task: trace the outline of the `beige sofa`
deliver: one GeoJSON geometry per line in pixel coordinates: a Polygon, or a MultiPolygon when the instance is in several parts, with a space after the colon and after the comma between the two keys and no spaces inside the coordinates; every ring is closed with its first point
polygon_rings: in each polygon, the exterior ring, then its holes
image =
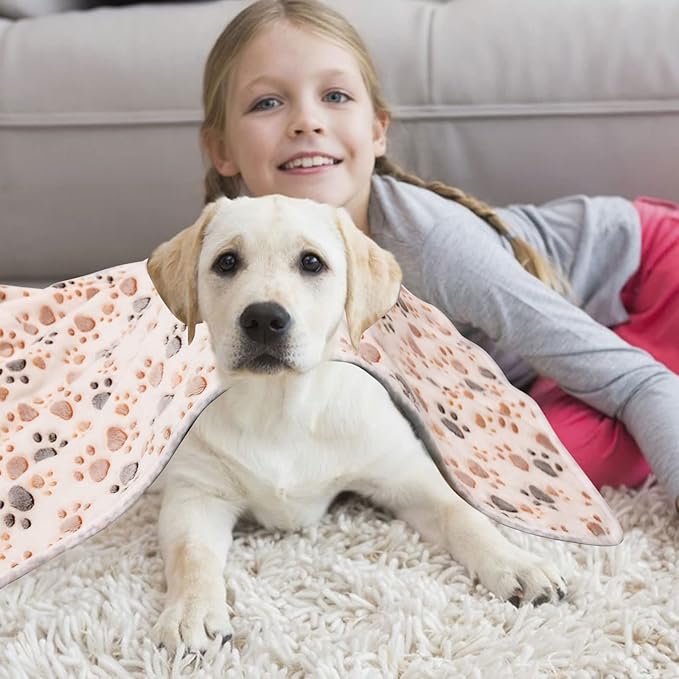
{"type": "MultiPolygon", "coordinates": [[[[449,2],[410,0],[329,0],[355,24],[373,52],[394,112],[390,152],[403,164],[426,177],[446,179],[496,204],[521,201],[537,202],[574,192],[659,195],[679,199],[679,0],[456,0],[449,2]]],[[[201,206],[203,169],[196,136],[200,118],[200,78],[207,51],[221,29],[247,1],[223,0],[216,2],[159,4],[60,12],[21,19],[0,19],[0,282],[43,284],[145,257],[154,246],[189,223],[201,206]]]]}

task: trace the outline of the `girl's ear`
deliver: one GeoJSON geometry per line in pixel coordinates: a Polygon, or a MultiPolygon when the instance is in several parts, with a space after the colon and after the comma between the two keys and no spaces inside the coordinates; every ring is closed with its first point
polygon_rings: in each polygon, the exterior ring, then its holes
{"type": "Polygon", "coordinates": [[[231,159],[231,155],[227,148],[224,138],[211,130],[206,130],[203,134],[202,139],[203,145],[210,158],[215,169],[223,176],[228,177],[232,177],[238,174],[239,170],[235,162],[231,159]]]}
{"type": "Polygon", "coordinates": [[[385,112],[375,113],[375,118],[373,128],[374,153],[376,158],[383,157],[386,153],[386,149],[387,143],[386,136],[390,121],[389,114],[385,112]]]}

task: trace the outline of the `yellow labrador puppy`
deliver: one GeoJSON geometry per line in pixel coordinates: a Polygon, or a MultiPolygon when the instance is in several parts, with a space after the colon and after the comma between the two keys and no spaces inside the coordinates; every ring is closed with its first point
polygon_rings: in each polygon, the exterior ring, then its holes
{"type": "Polygon", "coordinates": [[[393,511],[428,539],[442,545],[495,595],[511,601],[541,603],[564,597],[565,585],[556,568],[508,542],[487,519],[454,494],[383,387],[357,366],[327,360],[345,312],[352,341],[357,344],[363,330],[388,311],[397,300],[401,272],[393,257],[356,229],[345,210],[279,195],[261,198],[222,199],[207,206],[195,224],[155,250],[148,263],[149,274],[163,299],[193,337],[196,322],[207,324],[220,378],[231,387],[202,412],[166,469],[159,532],[167,582],[167,603],[154,629],[155,639],[172,651],[181,643],[193,651],[203,650],[216,635],[226,641],[232,636],[223,573],[236,519],[247,513],[268,528],[295,529],[319,520],[339,492],[354,491],[393,511]]]}

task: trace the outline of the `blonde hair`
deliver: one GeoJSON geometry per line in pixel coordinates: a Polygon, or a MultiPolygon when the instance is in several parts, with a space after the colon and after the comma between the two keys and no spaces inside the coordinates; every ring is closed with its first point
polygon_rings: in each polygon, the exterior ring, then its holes
{"type": "MultiPolygon", "coordinates": [[[[230,81],[240,56],[249,43],[261,29],[280,21],[286,21],[296,27],[308,30],[338,43],[356,58],[376,115],[391,115],[381,88],[375,67],[363,41],[352,25],[340,14],[317,0],[257,0],[239,13],[225,28],[211,50],[205,65],[203,83],[203,98],[204,118],[200,132],[204,147],[210,139],[221,138],[226,128],[226,101],[230,81]]],[[[461,204],[485,221],[510,243],[515,257],[526,270],[560,294],[568,294],[571,288],[563,275],[544,257],[524,240],[513,236],[508,228],[490,206],[456,188],[437,181],[428,182],[415,175],[406,172],[386,157],[376,158],[375,171],[378,175],[387,176],[427,189],[461,204]]],[[[210,202],[223,195],[235,199],[241,192],[240,176],[224,177],[211,164],[205,176],[205,202],[210,202]]]]}

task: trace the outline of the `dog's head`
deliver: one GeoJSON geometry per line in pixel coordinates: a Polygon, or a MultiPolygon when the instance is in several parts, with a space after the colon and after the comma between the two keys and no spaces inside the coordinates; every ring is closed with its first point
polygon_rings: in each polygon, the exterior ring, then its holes
{"type": "Polygon", "coordinates": [[[189,342],[193,339],[196,324],[204,320],[209,328],[213,351],[222,370],[272,374],[285,369],[303,373],[324,360],[326,348],[345,312],[352,343],[357,348],[362,332],[390,309],[397,300],[401,277],[400,268],[391,254],[376,245],[355,226],[345,210],[305,200],[276,196],[256,198],[221,199],[206,206],[196,223],[156,249],[148,261],[148,272],[159,294],[175,316],[188,326],[189,342]]]}

